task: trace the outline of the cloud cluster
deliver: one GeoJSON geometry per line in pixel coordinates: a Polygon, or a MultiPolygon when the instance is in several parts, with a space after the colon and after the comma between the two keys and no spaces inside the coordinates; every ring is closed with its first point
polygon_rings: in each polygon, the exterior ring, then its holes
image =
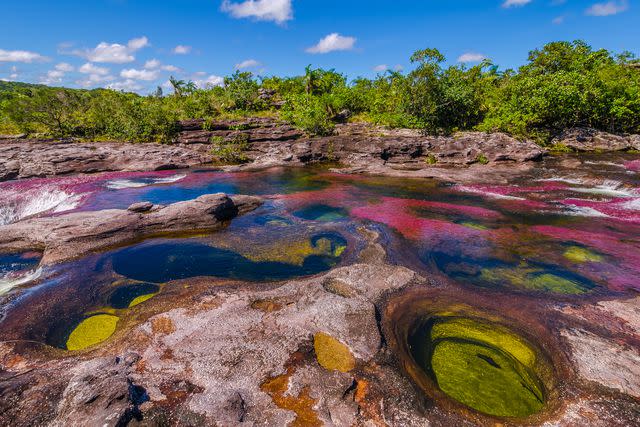
{"type": "Polygon", "coordinates": [[[619,1],[612,0],[604,3],[597,3],[588,8],[586,12],[587,15],[596,16],[606,16],[615,15],[624,12],[629,9],[629,4],[627,0],[623,0],[619,1]]]}
{"type": "Polygon", "coordinates": [[[338,33],[331,33],[320,40],[317,44],[306,49],[306,52],[314,54],[323,54],[335,51],[343,51],[352,50],[355,46],[356,38],[343,36],[338,33]]]}
{"type": "Polygon", "coordinates": [[[19,62],[23,63],[44,62],[49,60],[49,58],[34,52],[19,50],[12,50],[12,51],[0,49],[0,62],[19,62]]]}
{"type": "Polygon", "coordinates": [[[71,51],[71,54],[84,58],[91,62],[121,64],[127,63],[135,61],[134,53],[141,49],[150,46],[147,37],[143,37],[131,39],[126,45],[116,43],[100,42],[95,48],[75,50],[71,51]]]}
{"type": "Polygon", "coordinates": [[[262,21],[274,21],[280,25],[293,18],[292,0],[247,0],[237,3],[228,0],[224,0],[221,7],[221,10],[230,14],[236,18],[251,18],[262,21]]]}
{"type": "Polygon", "coordinates": [[[261,64],[260,62],[254,59],[248,59],[237,64],[236,63],[234,68],[239,70],[241,69],[254,68],[260,66],[261,64]]]}
{"type": "Polygon", "coordinates": [[[480,62],[487,58],[483,54],[471,52],[467,52],[458,57],[458,62],[461,63],[471,63],[480,62]]]}
{"type": "Polygon", "coordinates": [[[532,2],[532,0],[506,0],[502,3],[502,7],[505,8],[518,7],[526,5],[532,2]]]}

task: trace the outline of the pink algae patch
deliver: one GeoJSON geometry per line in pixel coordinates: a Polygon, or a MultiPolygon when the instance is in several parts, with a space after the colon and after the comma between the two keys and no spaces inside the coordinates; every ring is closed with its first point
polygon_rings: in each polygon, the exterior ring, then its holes
{"type": "Polygon", "coordinates": [[[501,217],[500,213],[483,208],[468,206],[460,206],[445,203],[383,197],[380,203],[355,208],[350,212],[353,217],[382,223],[398,231],[405,237],[411,239],[427,240],[431,245],[446,239],[462,239],[479,236],[487,232],[443,220],[422,218],[413,211],[417,208],[433,209],[443,211],[463,213],[475,217],[495,219],[501,217]]]}
{"type": "Polygon", "coordinates": [[[640,223],[640,199],[617,198],[606,201],[600,201],[581,199],[567,199],[560,202],[566,205],[570,205],[580,207],[584,207],[593,209],[607,216],[623,221],[636,223],[640,223]]]}
{"type": "Polygon", "coordinates": [[[637,278],[640,273],[640,248],[633,241],[624,241],[628,237],[626,233],[613,232],[598,232],[586,231],[554,226],[533,226],[531,231],[559,240],[574,242],[594,249],[617,260],[616,263],[608,264],[605,271],[607,286],[614,290],[621,291],[631,289],[640,290],[640,282],[637,278]]]}
{"type": "Polygon", "coordinates": [[[635,171],[639,171],[640,173],[640,160],[635,160],[633,161],[627,162],[626,161],[625,166],[628,170],[635,171]]]}

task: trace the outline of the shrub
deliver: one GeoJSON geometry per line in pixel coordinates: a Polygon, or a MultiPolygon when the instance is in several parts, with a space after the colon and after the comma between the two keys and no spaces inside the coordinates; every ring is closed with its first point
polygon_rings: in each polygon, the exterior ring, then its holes
{"type": "Polygon", "coordinates": [[[239,163],[243,163],[248,160],[246,152],[250,147],[248,134],[238,133],[228,138],[218,137],[215,136],[210,139],[211,147],[210,152],[214,158],[214,161],[222,163],[230,163],[234,164],[239,163]]]}

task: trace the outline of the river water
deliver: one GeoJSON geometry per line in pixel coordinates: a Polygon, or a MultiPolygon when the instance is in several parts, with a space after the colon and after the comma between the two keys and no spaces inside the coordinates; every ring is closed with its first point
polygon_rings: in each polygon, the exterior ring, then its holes
{"type": "Polygon", "coordinates": [[[481,181],[464,185],[434,180],[343,175],[326,168],[286,169],[231,173],[210,169],[140,173],[115,173],[6,182],[0,185],[0,223],[10,223],[33,216],[126,207],[138,201],[168,204],[218,192],[264,196],[266,202],[260,209],[236,219],[220,232],[207,235],[155,238],[53,267],[40,268],[38,252],[0,255],[0,290],[2,306],[0,340],[31,340],[54,348],[69,349],[83,344],[74,334],[86,320],[104,321],[170,290],[171,282],[204,276],[227,280],[263,283],[313,275],[354,261],[363,244],[358,228],[366,226],[377,231],[390,261],[417,270],[435,283],[511,295],[515,305],[519,298],[566,302],[630,295],[640,291],[640,163],[631,156],[616,155],[577,159],[569,157],[550,159],[527,174],[499,183],[481,181]]]}

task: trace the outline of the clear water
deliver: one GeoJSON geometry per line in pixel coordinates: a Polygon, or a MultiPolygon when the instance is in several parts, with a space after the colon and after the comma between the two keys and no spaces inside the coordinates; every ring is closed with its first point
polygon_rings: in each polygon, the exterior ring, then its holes
{"type": "MultiPolygon", "coordinates": [[[[569,168],[554,160],[517,180],[501,182],[458,185],[432,180],[414,180],[342,175],[323,169],[275,169],[258,172],[227,173],[214,170],[167,171],[151,173],[113,173],[81,177],[28,180],[0,184],[2,194],[14,194],[10,205],[20,212],[21,193],[61,191],[74,198],[73,210],[123,208],[140,201],[167,204],[217,192],[264,196],[265,206],[233,221],[225,230],[205,236],[153,239],[43,270],[40,276],[15,286],[3,299],[0,339],[28,339],[59,346],[74,325],[92,313],[134,310],[129,305],[135,298],[170,292],[173,285],[205,276],[214,281],[230,280],[263,283],[313,275],[354,261],[364,242],[356,229],[363,225],[377,228],[387,248],[389,261],[419,270],[440,283],[465,289],[478,288],[514,295],[559,301],[640,292],[640,176],[631,158],[617,157],[569,168]]],[[[19,254],[0,257],[0,283],[37,269],[37,257],[23,265],[19,254]]],[[[55,209],[36,214],[56,215],[55,209]]]]}

